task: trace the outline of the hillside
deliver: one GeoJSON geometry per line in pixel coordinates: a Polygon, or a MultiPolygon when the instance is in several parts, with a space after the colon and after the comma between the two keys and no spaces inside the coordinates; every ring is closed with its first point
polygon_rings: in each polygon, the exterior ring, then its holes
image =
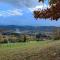
{"type": "MultiPolygon", "coordinates": [[[[6,30],[5,29],[11,30],[20,29],[20,31],[29,30],[36,31],[34,30],[46,31],[51,31],[56,28],[56,27],[54,26],[23,26],[11,25],[5,25],[7,26],[3,25],[5,26],[1,25],[0,24],[0,29],[6,30]]],[[[60,28],[60,27],[57,27],[57,28],[60,28]]]]}
{"type": "Polygon", "coordinates": [[[0,44],[0,60],[60,60],[60,41],[56,40],[58,41],[43,41],[37,42],[35,41],[23,43],[18,43],[4,44],[0,44]]]}

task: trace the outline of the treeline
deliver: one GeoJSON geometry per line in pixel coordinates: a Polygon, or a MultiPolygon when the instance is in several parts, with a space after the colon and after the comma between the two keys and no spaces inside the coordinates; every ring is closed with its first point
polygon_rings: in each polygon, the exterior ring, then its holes
{"type": "Polygon", "coordinates": [[[31,35],[25,34],[14,33],[10,34],[10,35],[6,33],[7,34],[3,33],[5,34],[0,34],[0,43],[10,43],[23,42],[28,42],[26,41],[36,40],[36,39],[35,35],[31,35]]]}
{"type": "Polygon", "coordinates": [[[26,40],[27,40],[25,35],[21,36],[9,35],[11,36],[4,35],[0,35],[0,43],[11,43],[22,42],[26,42],[26,40]]]}
{"type": "Polygon", "coordinates": [[[60,29],[58,28],[57,28],[53,30],[51,36],[49,31],[49,34],[43,34],[39,33],[34,35],[30,34],[32,35],[25,34],[21,35],[23,34],[18,34],[14,33],[10,35],[5,34],[1,35],[3,34],[0,34],[0,43],[12,43],[21,42],[25,42],[33,40],[34,41],[38,41],[51,40],[60,40],[60,29]]]}

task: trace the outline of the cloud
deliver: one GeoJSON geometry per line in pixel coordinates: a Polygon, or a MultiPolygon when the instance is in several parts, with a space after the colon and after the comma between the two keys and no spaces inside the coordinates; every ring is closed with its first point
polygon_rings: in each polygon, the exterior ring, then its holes
{"type": "Polygon", "coordinates": [[[8,3],[13,5],[13,7],[14,5],[16,9],[4,11],[0,11],[0,16],[14,16],[21,15],[19,16],[23,15],[24,11],[23,13],[20,9],[23,8],[24,8],[23,11],[24,9],[26,14],[27,12],[26,13],[27,9],[29,13],[30,11],[31,12],[40,8],[40,9],[44,9],[48,7],[47,6],[45,3],[43,8],[43,4],[38,2],[38,0],[0,0],[0,2],[8,3]],[[25,9],[26,9],[26,10],[25,11],[25,9]],[[18,9],[18,8],[19,8],[19,9],[18,9]]]}
{"type": "Polygon", "coordinates": [[[23,7],[27,6],[28,7],[32,7],[36,6],[36,5],[38,2],[38,0],[0,0],[0,2],[4,2],[12,4],[18,7],[23,7]]]}
{"type": "Polygon", "coordinates": [[[49,8],[51,6],[44,4],[38,4],[40,5],[36,5],[36,6],[32,8],[28,8],[31,12],[35,10],[39,10],[38,9],[40,10],[49,8]]]}
{"type": "Polygon", "coordinates": [[[8,10],[4,11],[0,10],[0,17],[3,16],[1,17],[13,16],[22,16],[23,14],[22,10],[20,9],[10,9],[12,10],[8,10]]]}
{"type": "Polygon", "coordinates": [[[14,8],[26,8],[26,7],[31,11],[32,11],[36,10],[40,8],[40,9],[44,9],[48,7],[47,6],[45,3],[43,8],[43,3],[41,1],[39,4],[38,0],[0,0],[0,2],[4,2],[12,4],[14,6],[16,7],[14,8]]]}

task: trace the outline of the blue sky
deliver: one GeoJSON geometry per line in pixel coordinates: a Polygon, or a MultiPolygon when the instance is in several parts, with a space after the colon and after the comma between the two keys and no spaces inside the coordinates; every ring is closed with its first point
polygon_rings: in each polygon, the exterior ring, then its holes
{"type": "Polygon", "coordinates": [[[33,12],[32,11],[39,8],[42,8],[40,9],[45,8],[48,6],[47,0],[44,5],[46,6],[43,7],[43,4],[42,3],[38,3],[37,0],[36,1],[34,0],[0,0],[0,25],[26,25],[39,26],[60,26],[60,21],[59,20],[57,21],[52,21],[47,19],[47,20],[42,19],[38,20],[34,19],[33,14],[33,12]],[[31,3],[28,3],[29,2],[31,3]]]}

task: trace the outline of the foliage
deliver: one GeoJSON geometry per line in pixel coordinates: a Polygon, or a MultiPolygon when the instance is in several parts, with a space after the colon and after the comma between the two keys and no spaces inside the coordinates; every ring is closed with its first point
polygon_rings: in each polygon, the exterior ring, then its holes
{"type": "MultiPolygon", "coordinates": [[[[52,20],[58,20],[60,17],[60,0],[49,0],[49,8],[41,10],[37,10],[33,12],[34,14],[34,16],[36,19],[41,18],[48,19],[48,18],[52,20]]],[[[42,1],[44,0],[39,0],[39,2],[42,1]]]]}
{"type": "Polygon", "coordinates": [[[60,28],[55,28],[53,31],[53,36],[54,40],[60,40],[60,28]]]}
{"type": "Polygon", "coordinates": [[[0,35],[0,43],[14,43],[19,42],[23,42],[24,39],[19,36],[13,35],[8,36],[10,35],[6,36],[8,35],[0,35]]]}
{"type": "MultiPolygon", "coordinates": [[[[48,0],[50,5],[54,4],[58,1],[60,0],[48,0]]],[[[47,0],[45,0],[39,0],[39,2],[43,1],[41,2],[45,3],[43,2],[47,0]]]]}
{"type": "Polygon", "coordinates": [[[24,41],[22,42],[26,42],[27,38],[26,40],[26,35],[24,35],[24,41]]]}

